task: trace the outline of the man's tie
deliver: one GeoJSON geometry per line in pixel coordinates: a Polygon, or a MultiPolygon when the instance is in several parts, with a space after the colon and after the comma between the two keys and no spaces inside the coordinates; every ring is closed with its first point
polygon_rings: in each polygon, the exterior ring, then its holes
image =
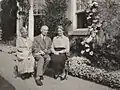
{"type": "Polygon", "coordinates": [[[43,41],[45,45],[46,48],[45,36],[43,36],[43,41]]]}

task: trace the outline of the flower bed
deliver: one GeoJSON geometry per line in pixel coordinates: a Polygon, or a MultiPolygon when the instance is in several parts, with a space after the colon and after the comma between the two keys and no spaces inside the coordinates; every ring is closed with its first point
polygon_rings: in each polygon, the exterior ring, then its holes
{"type": "Polygon", "coordinates": [[[106,71],[102,69],[97,68],[90,66],[90,61],[87,59],[83,57],[73,57],[70,59],[69,68],[69,73],[74,76],[84,79],[88,80],[101,84],[114,88],[120,88],[120,75],[118,74],[109,73],[106,71]]]}

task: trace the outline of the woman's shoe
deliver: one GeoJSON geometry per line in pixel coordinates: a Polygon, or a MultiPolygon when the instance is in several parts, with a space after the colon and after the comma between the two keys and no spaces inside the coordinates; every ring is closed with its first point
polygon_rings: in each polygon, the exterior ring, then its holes
{"type": "Polygon", "coordinates": [[[30,73],[26,73],[25,77],[27,78],[25,79],[28,79],[33,75],[30,73]]]}
{"type": "Polygon", "coordinates": [[[65,75],[60,76],[60,80],[64,80],[67,79],[67,74],[63,74],[65,75]]]}
{"type": "Polygon", "coordinates": [[[25,75],[21,75],[21,79],[24,80],[26,79],[26,76],[25,75]]]}
{"type": "Polygon", "coordinates": [[[59,76],[58,75],[54,75],[54,79],[57,79],[59,76]]]}
{"type": "Polygon", "coordinates": [[[14,67],[14,72],[13,72],[15,76],[14,75],[15,78],[19,77],[18,68],[16,64],[14,67]]]}
{"type": "Polygon", "coordinates": [[[30,73],[25,73],[21,75],[21,79],[23,80],[28,79],[32,76],[31,75],[30,73]]]}

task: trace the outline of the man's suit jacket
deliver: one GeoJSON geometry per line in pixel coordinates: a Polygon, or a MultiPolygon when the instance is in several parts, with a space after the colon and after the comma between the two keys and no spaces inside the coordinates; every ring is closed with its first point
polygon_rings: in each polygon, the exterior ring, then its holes
{"type": "Polygon", "coordinates": [[[46,48],[48,52],[47,51],[48,54],[51,53],[51,46],[52,42],[50,38],[47,36],[46,37],[44,41],[42,37],[41,36],[41,35],[39,35],[34,38],[33,47],[33,53],[36,53],[42,50],[43,52],[46,48]]]}

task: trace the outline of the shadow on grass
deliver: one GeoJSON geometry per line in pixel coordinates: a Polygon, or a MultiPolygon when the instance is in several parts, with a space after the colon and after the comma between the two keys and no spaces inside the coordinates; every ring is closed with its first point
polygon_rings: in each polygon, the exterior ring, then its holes
{"type": "Polygon", "coordinates": [[[0,77],[0,90],[17,90],[15,88],[11,83],[6,80],[1,76],[0,77]]]}

